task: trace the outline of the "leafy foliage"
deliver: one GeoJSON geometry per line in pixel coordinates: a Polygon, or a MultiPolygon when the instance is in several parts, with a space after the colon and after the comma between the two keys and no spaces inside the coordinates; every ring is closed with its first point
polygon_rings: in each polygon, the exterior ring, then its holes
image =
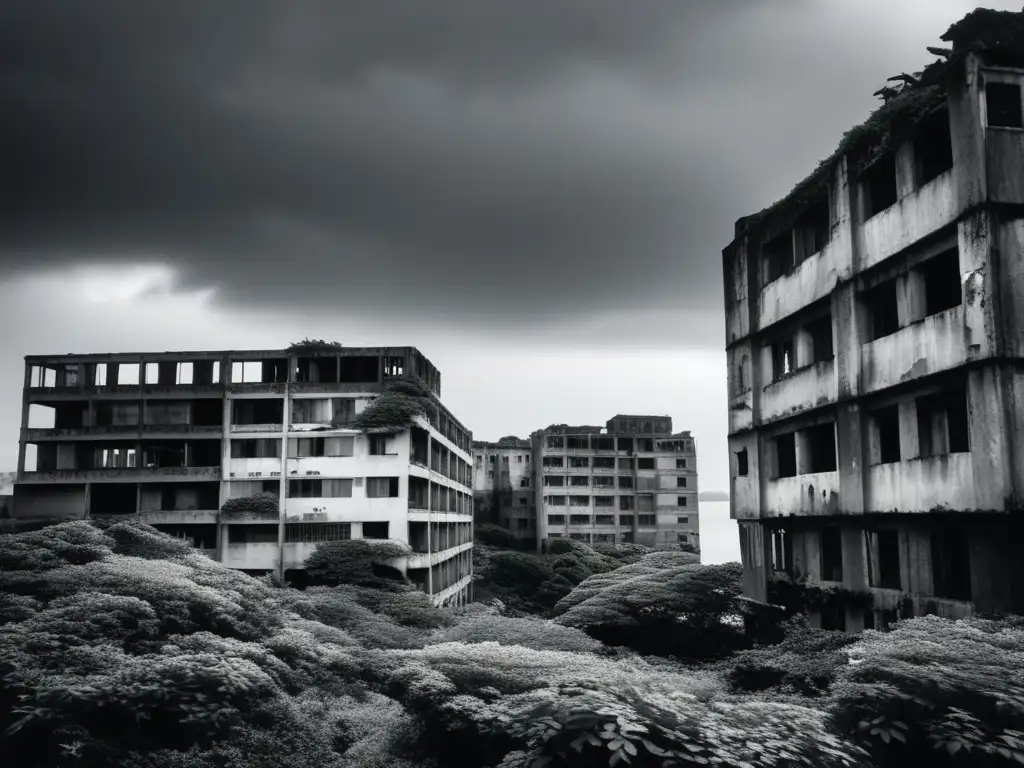
{"type": "Polygon", "coordinates": [[[579,628],[607,644],[628,646],[642,652],[694,657],[698,658],[727,652],[742,643],[742,630],[736,623],[739,618],[738,598],[741,591],[741,566],[737,564],[703,566],[694,563],[695,555],[681,552],[657,552],[646,556],[640,563],[589,578],[578,586],[578,595],[574,592],[554,607],[558,623],[579,628]]]}
{"type": "Polygon", "coordinates": [[[514,549],[517,544],[515,537],[506,529],[492,523],[478,523],[474,525],[473,533],[476,540],[485,544],[495,547],[509,549],[514,549]]]}
{"type": "Polygon", "coordinates": [[[930,616],[901,622],[889,633],[868,632],[849,650],[851,661],[837,683],[831,712],[837,729],[869,747],[876,760],[883,765],[904,761],[911,754],[923,755],[934,766],[969,758],[977,765],[1024,763],[1024,619],[1003,620],[967,619],[954,622],[930,616]]]}
{"type": "Polygon", "coordinates": [[[807,697],[823,696],[849,662],[845,649],[859,640],[859,636],[843,632],[814,629],[807,626],[801,616],[786,625],[784,640],[776,645],[767,645],[739,652],[727,661],[727,680],[735,691],[771,691],[782,694],[794,694],[807,697]]]}
{"type": "Polygon", "coordinates": [[[431,418],[437,413],[433,395],[425,384],[414,376],[405,376],[390,380],[384,392],[374,398],[366,408],[356,416],[353,425],[364,433],[398,431],[414,426],[419,415],[431,418]]]}
{"type": "Polygon", "coordinates": [[[221,512],[230,515],[236,513],[252,513],[257,515],[278,516],[280,512],[278,497],[273,494],[263,492],[252,495],[228,499],[221,507],[221,512]]]}
{"type": "Polygon", "coordinates": [[[497,615],[469,615],[456,620],[455,625],[439,634],[438,642],[450,642],[475,643],[494,642],[508,646],[517,645],[537,650],[569,651],[583,653],[601,653],[602,645],[579,630],[561,626],[549,620],[527,617],[513,617],[497,615]]]}
{"type": "Polygon", "coordinates": [[[381,589],[397,589],[405,586],[406,582],[400,571],[388,565],[387,561],[408,555],[411,551],[409,547],[398,542],[357,539],[320,543],[305,562],[306,576],[312,584],[334,586],[343,584],[381,589]]]}
{"type": "Polygon", "coordinates": [[[288,347],[286,351],[293,354],[306,354],[318,352],[339,350],[344,348],[341,342],[316,339],[305,338],[301,341],[293,343],[288,347]]]}

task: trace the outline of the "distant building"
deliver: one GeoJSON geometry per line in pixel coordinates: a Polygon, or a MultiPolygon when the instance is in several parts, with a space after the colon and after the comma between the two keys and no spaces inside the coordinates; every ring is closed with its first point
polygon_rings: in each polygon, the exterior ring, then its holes
{"type": "Polygon", "coordinates": [[[48,356],[27,356],[15,512],[18,519],[51,521],[88,518],[137,519],[186,539],[226,565],[252,573],[298,571],[319,542],[349,539],[389,540],[409,544],[414,553],[395,564],[439,604],[462,604],[471,597],[472,553],[472,434],[438,403],[433,417],[416,417],[416,425],[364,435],[352,422],[392,381],[409,375],[419,377],[437,398],[440,394],[440,372],[414,348],[324,348],[301,351],[280,350],[48,356]],[[281,513],[219,511],[227,500],[264,492],[278,497],[281,513]]]}
{"type": "Polygon", "coordinates": [[[769,603],[786,582],[841,588],[842,599],[811,615],[814,623],[840,629],[884,628],[895,618],[931,614],[957,618],[977,611],[1024,612],[1024,573],[1016,547],[1024,536],[1024,204],[1024,45],[1008,36],[1015,50],[985,51],[977,25],[991,17],[994,30],[1021,28],[1021,15],[977,11],[970,30],[950,29],[953,55],[926,70],[919,85],[897,96],[792,195],[760,214],[737,221],[735,241],[723,252],[728,363],[732,517],[739,521],[746,596],[769,603]]]}
{"type": "Polygon", "coordinates": [[[555,425],[532,435],[534,479],[537,514],[538,547],[547,539],[562,537],[590,543],[634,543],[648,545],[690,545],[699,551],[699,508],[695,442],[688,431],[673,435],[670,417],[617,415],[607,422],[606,427],[555,425]]]}
{"type": "Polygon", "coordinates": [[[6,473],[0,473],[0,519],[10,519],[13,515],[13,502],[14,486],[17,476],[17,472],[8,472],[6,473]]]}
{"type": "Polygon", "coordinates": [[[514,537],[532,545],[536,540],[536,502],[533,485],[533,454],[531,441],[510,436],[493,443],[473,442],[475,521],[493,523],[509,531],[514,537]]]}

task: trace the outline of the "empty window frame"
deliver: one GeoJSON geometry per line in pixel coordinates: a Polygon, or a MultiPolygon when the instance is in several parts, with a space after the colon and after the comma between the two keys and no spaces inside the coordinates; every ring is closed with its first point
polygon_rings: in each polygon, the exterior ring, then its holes
{"type": "Polygon", "coordinates": [[[916,186],[920,187],[952,168],[953,162],[952,141],[948,110],[941,109],[926,118],[919,127],[914,143],[916,186]]]}
{"type": "Polygon", "coordinates": [[[830,235],[830,220],[829,199],[826,194],[822,199],[809,207],[799,218],[795,230],[795,239],[796,263],[799,264],[808,258],[819,252],[828,244],[830,235]]]}
{"type": "Polygon", "coordinates": [[[564,466],[564,458],[557,456],[545,456],[542,460],[542,467],[561,468],[564,466]]]}
{"type": "Polygon", "coordinates": [[[543,476],[543,485],[547,487],[565,487],[565,476],[548,475],[543,476]]]}
{"type": "Polygon", "coordinates": [[[928,260],[916,269],[923,275],[925,298],[925,311],[927,315],[932,315],[961,305],[963,301],[958,248],[952,248],[928,260]]]}
{"type": "Polygon", "coordinates": [[[285,523],[285,543],[315,543],[347,540],[351,539],[351,524],[347,523],[285,523]]]}
{"type": "Polygon", "coordinates": [[[900,441],[899,408],[896,404],[871,411],[869,423],[871,428],[871,464],[895,463],[901,461],[900,441]]]}
{"type": "Polygon", "coordinates": [[[932,530],[931,550],[934,591],[936,596],[956,600],[970,600],[972,596],[970,565],[969,538],[964,530],[952,527],[937,527],[932,530]]]}
{"type": "Polygon", "coordinates": [[[867,309],[869,321],[869,331],[871,340],[875,340],[896,332],[900,329],[897,297],[896,280],[891,280],[864,292],[861,296],[862,305],[867,309]]]}
{"type": "Polygon", "coordinates": [[[934,394],[916,398],[918,429],[919,457],[929,457],[970,451],[968,413],[966,393],[964,389],[957,388],[934,394]]]}
{"type": "MultiPolygon", "coordinates": [[[[684,496],[677,496],[677,506],[682,507],[688,507],[688,497],[684,496]]],[[[687,518],[681,518],[684,520],[687,518]]]]}
{"type": "Polygon", "coordinates": [[[567,505],[567,497],[563,495],[553,495],[545,497],[545,503],[550,506],[557,506],[561,507],[567,505]]]}
{"type": "Polygon", "coordinates": [[[575,487],[587,487],[589,484],[589,477],[584,475],[579,476],[570,476],[569,478],[570,482],[569,485],[575,487]]]}
{"type": "Polygon", "coordinates": [[[843,578],[843,559],[841,529],[837,526],[829,526],[822,530],[820,536],[820,553],[821,573],[820,578],[824,581],[832,581],[841,582],[843,578]]]}
{"type": "Polygon", "coordinates": [[[869,560],[869,586],[897,590],[901,588],[899,534],[897,530],[891,529],[886,530],[866,531],[869,560]]]}
{"type": "Polygon", "coordinates": [[[676,469],[687,469],[687,459],[676,459],[676,469]]]}
{"type": "Polygon", "coordinates": [[[864,202],[864,220],[869,219],[888,208],[897,202],[898,198],[895,157],[891,154],[886,154],[870,166],[861,176],[861,186],[864,202]]]}
{"type": "Polygon", "coordinates": [[[655,458],[637,458],[637,468],[640,470],[655,470],[655,458]]]}
{"type": "Polygon", "coordinates": [[[634,488],[633,478],[626,476],[619,476],[618,479],[618,487],[622,489],[630,489],[634,488]]]}
{"type": "Polygon", "coordinates": [[[1024,115],[1022,111],[1021,86],[1015,83],[986,82],[985,87],[985,94],[987,118],[987,125],[993,127],[1024,128],[1024,115]]]}
{"type": "Polygon", "coordinates": [[[811,336],[813,362],[817,363],[833,359],[834,355],[832,319],[831,313],[808,324],[805,331],[811,336]]]}
{"type": "Polygon", "coordinates": [[[594,507],[610,507],[614,506],[614,496],[594,496],[594,507]]]}
{"type": "Polygon", "coordinates": [[[748,475],[749,469],[749,461],[748,450],[745,448],[735,452],[736,457],[737,475],[744,477],[748,475]]]}
{"type": "Polygon", "coordinates": [[[615,519],[614,515],[595,515],[595,525],[615,525],[615,519]]]}
{"type": "Polygon", "coordinates": [[[619,509],[623,511],[633,510],[635,506],[635,497],[629,496],[619,496],[619,509]]]}
{"type": "Polygon", "coordinates": [[[687,477],[676,477],[677,484],[677,488],[687,488],[687,477]]]}
{"type": "Polygon", "coordinates": [[[773,380],[777,380],[793,372],[797,368],[794,352],[794,345],[792,337],[775,342],[771,346],[772,368],[773,380]]]}
{"type": "Polygon", "coordinates": [[[614,469],[616,465],[616,461],[614,457],[607,457],[599,456],[593,458],[593,469],[614,469]]]}
{"type": "Polygon", "coordinates": [[[364,522],[362,525],[362,539],[389,539],[389,522],[384,521],[382,522],[364,522]]]}
{"type": "Polygon", "coordinates": [[[762,250],[766,278],[765,283],[766,285],[778,279],[792,270],[795,266],[794,259],[793,237],[792,230],[787,230],[786,232],[765,243],[762,250]]]}
{"type": "Polygon", "coordinates": [[[281,439],[269,438],[267,439],[256,439],[244,440],[236,439],[231,441],[231,459],[281,458],[281,439]]]}
{"type": "Polygon", "coordinates": [[[591,519],[590,515],[572,514],[574,515],[570,515],[569,521],[571,525],[591,525],[591,519]]]}
{"type": "Polygon", "coordinates": [[[566,517],[565,515],[547,515],[547,521],[548,525],[565,525],[566,517]]]}
{"type": "Polygon", "coordinates": [[[589,461],[588,457],[570,456],[568,459],[568,466],[572,468],[585,468],[589,466],[589,461]]]}
{"type": "Polygon", "coordinates": [[[651,526],[655,526],[657,523],[656,519],[656,515],[637,515],[637,521],[638,525],[651,526]]]}
{"type": "Polygon", "coordinates": [[[812,427],[805,430],[804,436],[808,443],[808,472],[813,473],[836,471],[837,467],[836,436],[835,423],[831,422],[812,427]]]}
{"type": "Polygon", "coordinates": [[[775,474],[776,478],[794,477],[797,473],[795,442],[795,433],[786,433],[775,438],[774,443],[776,463],[776,470],[775,474]]]}
{"type": "Polygon", "coordinates": [[[781,572],[788,574],[793,574],[793,548],[792,535],[784,529],[775,529],[771,531],[771,545],[772,567],[774,571],[781,572]]]}

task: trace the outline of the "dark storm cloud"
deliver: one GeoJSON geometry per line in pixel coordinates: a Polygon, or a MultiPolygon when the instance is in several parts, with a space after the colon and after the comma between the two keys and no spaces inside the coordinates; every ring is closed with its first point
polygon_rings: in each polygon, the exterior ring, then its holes
{"type": "MultiPolygon", "coordinates": [[[[720,255],[735,218],[763,206],[780,186],[767,180],[784,171],[785,188],[801,174],[783,165],[794,153],[793,115],[808,99],[792,82],[862,83],[852,65],[865,57],[832,50],[826,71],[808,73],[807,56],[822,39],[802,29],[823,15],[813,3],[687,2],[680,0],[485,0],[270,2],[0,2],[0,251],[10,272],[75,261],[165,260],[190,284],[219,286],[224,301],[401,313],[465,323],[556,323],[568,314],[651,306],[713,311],[720,305],[720,255]]],[[[805,131],[829,122],[826,96],[800,122],[805,131]]],[[[825,133],[819,156],[839,138],[825,133]]]]}

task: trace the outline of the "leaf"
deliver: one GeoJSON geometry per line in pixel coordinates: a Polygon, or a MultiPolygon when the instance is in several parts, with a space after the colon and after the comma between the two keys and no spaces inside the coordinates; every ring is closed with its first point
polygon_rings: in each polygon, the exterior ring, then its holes
{"type": "Polygon", "coordinates": [[[628,754],[633,756],[637,755],[637,750],[634,744],[626,740],[623,744],[623,748],[628,754]]]}
{"type": "Polygon", "coordinates": [[[904,723],[901,721],[892,721],[892,725],[896,726],[896,727],[904,730],[908,730],[908,726],[904,723]]]}
{"type": "Polygon", "coordinates": [[[906,737],[900,730],[893,730],[889,731],[892,737],[905,744],[907,743],[906,737]]]}
{"type": "Polygon", "coordinates": [[[957,741],[951,741],[946,743],[947,750],[951,756],[956,754],[962,746],[961,742],[957,741]]]}
{"type": "Polygon", "coordinates": [[[623,758],[623,753],[619,752],[615,752],[609,760],[609,764],[610,768],[614,768],[623,758]]]}
{"type": "Polygon", "coordinates": [[[882,730],[879,735],[882,739],[884,743],[889,744],[891,739],[890,732],[886,730],[882,730]]]}

